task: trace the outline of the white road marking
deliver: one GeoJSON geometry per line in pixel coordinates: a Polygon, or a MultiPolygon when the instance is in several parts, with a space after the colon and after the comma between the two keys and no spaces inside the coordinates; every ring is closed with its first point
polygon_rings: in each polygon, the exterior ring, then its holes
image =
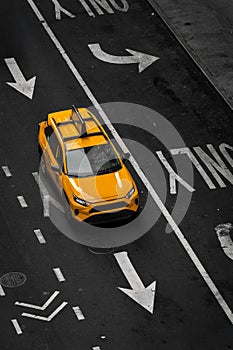
{"type": "Polygon", "coordinates": [[[43,182],[41,177],[39,181],[39,176],[38,172],[33,172],[32,174],[42,194],[43,212],[43,216],[45,217],[49,217],[49,209],[50,203],[51,203],[64,214],[65,214],[65,211],[62,205],[52,197],[49,195],[48,191],[43,182]]]}
{"type": "Polygon", "coordinates": [[[33,309],[42,310],[42,311],[46,309],[56,297],[60,292],[59,291],[55,291],[47,301],[41,306],[36,305],[32,304],[24,303],[25,302],[20,302],[16,301],[15,304],[16,305],[24,307],[33,308],[33,309]]]}
{"type": "MultiPolygon", "coordinates": [[[[89,0],[93,7],[99,15],[103,15],[104,13],[101,8],[102,7],[106,12],[110,14],[114,14],[114,12],[112,8],[109,5],[107,1],[107,0],[89,0]],[[101,7],[99,6],[100,4],[101,6],[101,7]]],[[[129,4],[128,4],[127,0],[118,0],[118,2],[115,1],[117,0],[108,0],[114,8],[119,11],[123,12],[127,12],[129,8],[129,4]],[[122,4],[122,8],[119,4],[120,1],[122,4]]],[[[85,9],[89,16],[94,17],[95,17],[95,15],[92,10],[87,3],[87,1],[83,0],[79,0],[83,7],[85,9]]]]}
{"type": "Polygon", "coordinates": [[[93,348],[92,346],[92,350],[100,350],[102,349],[98,346],[94,346],[93,348]]]}
{"type": "Polygon", "coordinates": [[[53,270],[59,282],[61,282],[66,281],[66,280],[60,268],[53,268],[53,270]]]}
{"type": "Polygon", "coordinates": [[[106,0],[102,1],[104,0],[89,0],[89,1],[95,9],[96,11],[99,15],[103,15],[104,13],[101,8],[102,7],[107,13],[111,14],[115,13],[114,12],[107,2],[106,0]],[[100,4],[101,6],[101,7],[99,6],[100,4]]]}
{"type": "Polygon", "coordinates": [[[8,167],[9,166],[2,166],[2,169],[6,177],[11,177],[12,175],[8,167]]]}
{"type": "Polygon", "coordinates": [[[194,165],[205,181],[211,190],[212,189],[216,189],[216,187],[201,165],[188,147],[184,147],[184,148],[171,149],[170,151],[172,155],[186,154],[194,165]]]}
{"type": "Polygon", "coordinates": [[[213,159],[198,146],[193,148],[200,158],[202,160],[218,183],[221,188],[226,187],[226,185],[221,178],[218,173],[222,174],[233,186],[233,175],[227,167],[216,151],[213,147],[212,145],[207,145],[207,146],[217,161],[217,162],[213,159]]]}
{"type": "Polygon", "coordinates": [[[95,17],[95,15],[92,11],[88,4],[87,4],[85,0],[79,0],[79,1],[82,5],[88,14],[89,16],[94,17],[95,17]]]}
{"type": "Polygon", "coordinates": [[[117,287],[122,291],[139,304],[151,313],[153,314],[154,305],[154,301],[156,289],[156,281],[152,282],[148,287],[145,287],[128,257],[128,252],[120,252],[114,254],[115,257],[121,269],[129,283],[132,289],[128,289],[117,287]]]}
{"type": "Polygon", "coordinates": [[[79,306],[75,306],[77,307],[72,307],[73,310],[75,314],[79,321],[80,320],[84,320],[85,318],[79,306]]]}
{"type": "Polygon", "coordinates": [[[233,225],[231,223],[227,223],[225,224],[220,224],[215,227],[215,230],[217,234],[217,236],[225,254],[232,260],[233,260],[233,242],[231,238],[230,233],[233,229],[233,225]]]}
{"type": "Polygon", "coordinates": [[[23,196],[17,196],[17,198],[22,208],[24,208],[28,207],[28,206],[23,196]]]}
{"type": "Polygon", "coordinates": [[[36,77],[31,78],[27,81],[21,71],[15,59],[13,58],[6,58],[5,61],[15,81],[14,83],[10,82],[7,82],[7,84],[26,96],[31,100],[33,96],[35,83],[36,77]]]}
{"type": "Polygon", "coordinates": [[[0,296],[5,296],[5,293],[3,288],[1,284],[0,285],[0,296]]]}
{"type": "Polygon", "coordinates": [[[61,18],[61,12],[65,14],[69,17],[72,18],[77,17],[71,13],[63,7],[60,4],[57,0],[52,0],[53,4],[54,2],[55,8],[55,16],[57,20],[60,20],[61,18]]]}
{"type": "MultiPolygon", "coordinates": [[[[129,160],[137,173],[146,187],[151,196],[159,208],[176,235],[185,250],[194,264],[210,290],[218,303],[232,324],[233,324],[233,313],[212,280],[194,251],[165,206],[155,190],[146,177],[138,164],[131,154],[129,160]]],[[[27,0],[32,9],[42,25],[72,72],[78,82],[100,115],[106,125],[122,149],[126,153],[130,153],[127,147],[111,123],[109,119],[100,105],[87,85],[69,57],[40,12],[33,0],[27,0]]]]}
{"type": "Polygon", "coordinates": [[[46,241],[40,229],[34,229],[34,232],[40,244],[45,244],[46,242],[46,241]]]}
{"type": "Polygon", "coordinates": [[[17,320],[18,319],[11,319],[11,321],[15,329],[17,334],[19,335],[23,333],[21,328],[17,320]]]}
{"type": "Polygon", "coordinates": [[[167,161],[162,152],[161,151],[157,151],[156,153],[158,157],[167,170],[169,174],[170,189],[170,193],[172,194],[176,194],[176,181],[177,181],[185,187],[188,191],[193,192],[196,190],[185,181],[177,174],[175,173],[173,169],[167,161]]]}
{"type": "Polygon", "coordinates": [[[28,313],[22,313],[21,315],[25,317],[32,318],[38,320],[46,321],[48,322],[52,320],[68,303],[66,302],[62,302],[60,306],[58,307],[47,317],[40,316],[28,313]]]}
{"type": "Polygon", "coordinates": [[[224,156],[231,166],[232,168],[233,166],[233,159],[226,150],[226,148],[231,150],[232,151],[233,151],[233,147],[227,144],[224,143],[220,145],[219,148],[221,152],[224,156]]]}
{"type": "Polygon", "coordinates": [[[159,60],[159,57],[152,56],[147,54],[132,50],[128,49],[125,50],[131,54],[130,56],[117,56],[111,55],[107,53],[102,50],[99,43],[95,43],[93,44],[89,44],[88,46],[91,51],[96,58],[100,60],[108,63],[117,64],[130,64],[135,63],[139,64],[138,68],[140,73],[156,61],[159,60]]]}

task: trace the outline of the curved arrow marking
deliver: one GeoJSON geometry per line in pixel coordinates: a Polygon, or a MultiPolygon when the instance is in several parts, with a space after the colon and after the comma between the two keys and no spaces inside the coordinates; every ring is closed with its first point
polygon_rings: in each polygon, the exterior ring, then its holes
{"type": "Polygon", "coordinates": [[[128,49],[125,50],[131,54],[131,56],[117,56],[111,55],[107,53],[102,50],[99,43],[95,43],[93,44],[89,44],[88,46],[91,51],[96,58],[102,61],[115,64],[128,64],[137,63],[138,65],[139,73],[140,73],[153,63],[158,60],[159,60],[159,57],[152,56],[147,54],[132,50],[128,49]]]}
{"type": "Polygon", "coordinates": [[[132,289],[128,289],[117,287],[122,291],[148,311],[153,314],[154,305],[154,301],[156,289],[156,281],[152,282],[148,287],[145,287],[143,283],[137,273],[128,257],[128,253],[126,252],[115,253],[114,255],[121,269],[129,283],[132,289]]]}
{"type": "Polygon", "coordinates": [[[15,80],[15,82],[9,82],[5,83],[7,84],[26,96],[31,100],[33,96],[35,83],[36,77],[31,78],[27,81],[21,71],[15,59],[13,58],[6,58],[5,61],[12,75],[15,80]]]}

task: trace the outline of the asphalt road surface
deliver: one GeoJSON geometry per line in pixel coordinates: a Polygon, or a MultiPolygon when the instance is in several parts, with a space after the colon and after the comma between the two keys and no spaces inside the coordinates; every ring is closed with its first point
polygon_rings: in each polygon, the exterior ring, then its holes
{"type": "MultiPolygon", "coordinates": [[[[0,212],[1,220],[0,289],[0,344],[2,350],[139,350],[164,349],[222,350],[233,349],[233,246],[231,234],[233,219],[233,198],[232,194],[233,174],[232,112],[180,46],[146,0],[99,1],[69,0],[55,1],[9,0],[0,4],[1,22],[0,37],[1,49],[0,70],[1,96],[0,100],[1,178],[0,212]],[[148,202],[147,219],[156,218],[149,226],[142,219],[140,239],[132,239],[128,245],[117,245],[112,249],[93,249],[68,238],[66,232],[62,233],[48,217],[44,217],[40,192],[34,176],[40,171],[37,147],[37,123],[46,119],[48,113],[71,108],[72,103],[79,107],[94,106],[100,119],[106,114],[120,136],[116,142],[123,139],[132,155],[128,163],[141,191],[142,203],[148,202]],[[140,72],[137,59],[126,48],[153,56],[155,60],[140,72]],[[170,122],[173,127],[166,129],[164,138],[157,130],[159,119],[170,122]],[[35,86],[28,89],[24,80],[36,77],[35,86]],[[193,169],[194,179],[180,168],[179,164],[193,169]],[[5,83],[19,81],[24,93],[5,83]],[[174,136],[174,129],[184,141],[179,143],[174,136]],[[132,289],[128,295],[117,287],[132,289]],[[163,197],[160,204],[156,193],[163,197]],[[181,221],[180,211],[186,215],[181,221]],[[168,233],[168,222],[172,228],[168,233]],[[172,215],[167,214],[165,206],[172,215]]],[[[88,234],[89,224],[79,228],[88,234]]],[[[126,227],[121,226],[120,231],[127,235],[126,227]]],[[[115,229],[109,226],[109,236],[115,229]]]]}

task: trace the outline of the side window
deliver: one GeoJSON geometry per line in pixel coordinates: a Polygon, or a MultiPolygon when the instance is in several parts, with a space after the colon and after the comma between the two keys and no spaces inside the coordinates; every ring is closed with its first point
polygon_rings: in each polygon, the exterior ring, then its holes
{"type": "Polygon", "coordinates": [[[62,169],[63,165],[63,155],[61,145],[59,144],[56,151],[56,155],[55,157],[58,164],[62,169]]]}
{"type": "Polygon", "coordinates": [[[55,133],[52,133],[54,134],[50,137],[49,141],[49,145],[52,152],[55,158],[56,158],[56,152],[59,145],[59,142],[57,137],[55,133]]]}

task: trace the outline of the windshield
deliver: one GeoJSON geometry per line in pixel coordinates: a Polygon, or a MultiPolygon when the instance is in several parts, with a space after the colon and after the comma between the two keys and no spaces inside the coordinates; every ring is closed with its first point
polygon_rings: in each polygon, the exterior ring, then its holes
{"type": "Polygon", "coordinates": [[[67,169],[68,175],[72,176],[83,177],[94,175],[100,175],[117,171],[121,169],[121,164],[115,152],[110,144],[102,144],[96,146],[79,149],[71,150],[66,152],[67,169]]]}

